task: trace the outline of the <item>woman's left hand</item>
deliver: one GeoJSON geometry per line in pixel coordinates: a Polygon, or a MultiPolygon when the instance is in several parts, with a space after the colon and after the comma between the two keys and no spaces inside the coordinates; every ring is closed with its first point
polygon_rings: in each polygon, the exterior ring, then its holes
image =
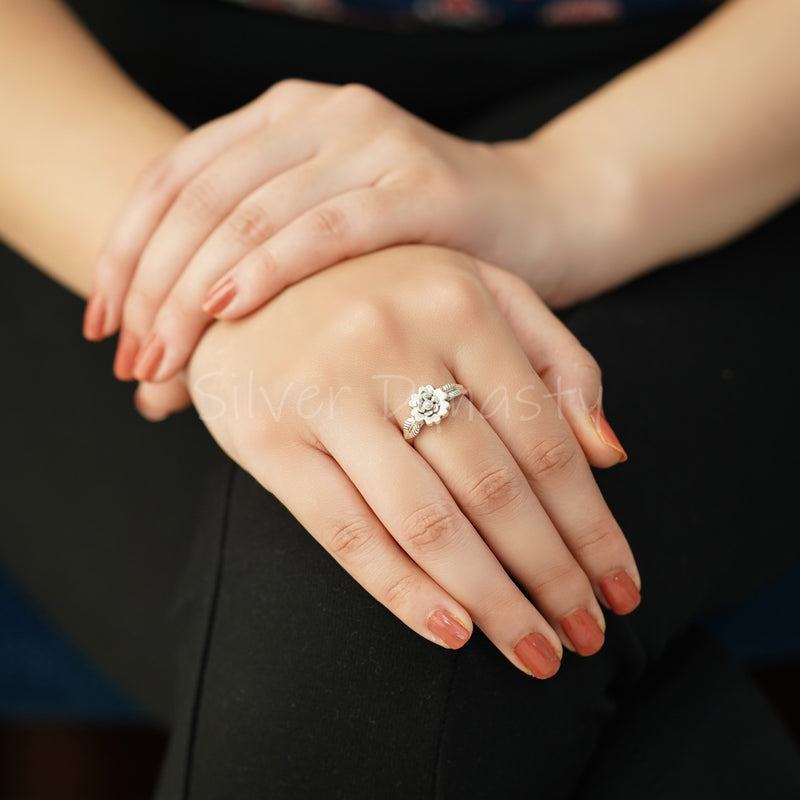
{"type": "MultiPolygon", "coordinates": [[[[232,320],[253,311],[290,284],[342,260],[399,243],[431,243],[458,249],[511,269],[537,257],[550,231],[537,204],[536,181],[521,142],[491,145],[463,140],[435,129],[363,85],[338,87],[295,80],[279,83],[249,105],[190,134],[142,177],[99,259],[94,293],[87,310],[85,329],[88,338],[101,338],[123,328],[114,370],[119,378],[162,381],[174,375],[185,363],[212,316],[232,320]]],[[[546,282],[559,280],[542,263],[535,286],[546,297],[546,282]]]]}

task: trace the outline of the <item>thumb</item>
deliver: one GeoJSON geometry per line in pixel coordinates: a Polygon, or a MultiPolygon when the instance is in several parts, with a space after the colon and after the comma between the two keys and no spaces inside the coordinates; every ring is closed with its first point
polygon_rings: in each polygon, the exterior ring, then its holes
{"type": "Polygon", "coordinates": [[[595,359],[552,312],[524,280],[508,272],[481,262],[477,262],[479,274],[495,300],[534,369],[543,381],[575,434],[590,464],[596,467],[609,467],[627,460],[627,455],[604,415],[602,407],[602,380],[601,371],[595,359]]]}

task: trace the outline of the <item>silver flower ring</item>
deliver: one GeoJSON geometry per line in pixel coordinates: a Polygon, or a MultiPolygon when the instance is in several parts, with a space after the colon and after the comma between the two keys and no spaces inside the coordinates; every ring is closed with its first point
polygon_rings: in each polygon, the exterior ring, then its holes
{"type": "Polygon", "coordinates": [[[411,409],[411,415],[405,422],[403,426],[404,438],[408,441],[414,440],[424,425],[438,424],[449,414],[450,402],[461,395],[466,395],[467,391],[462,385],[455,383],[447,383],[443,387],[434,389],[432,385],[420,386],[417,393],[412,394],[408,404],[411,409]]]}

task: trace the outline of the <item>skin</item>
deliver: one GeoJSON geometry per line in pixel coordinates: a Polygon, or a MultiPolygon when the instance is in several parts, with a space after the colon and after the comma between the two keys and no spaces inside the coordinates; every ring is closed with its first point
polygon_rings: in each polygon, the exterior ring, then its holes
{"type": "MultiPolygon", "coordinates": [[[[528,139],[492,148],[443,136],[361,87],[280,86],[245,111],[190,134],[127,80],[55,1],[0,2],[0,93],[5,113],[0,138],[0,234],[66,286],[85,294],[92,284],[91,264],[98,263],[93,338],[108,334],[122,321],[138,345],[155,336],[164,349],[157,384],[143,383],[137,394],[139,408],[154,419],[189,401],[178,370],[188,362],[189,376],[211,373],[221,354],[246,361],[264,342],[275,313],[273,303],[238,323],[213,323],[190,301],[185,316],[175,315],[174,287],[191,289],[200,300],[233,265],[246,305],[230,306],[231,317],[246,313],[300,278],[347,257],[407,240],[452,246],[515,271],[558,307],[590,296],[677,258],[711,248],[739,234],[790,201],[800,189],[800,108],[786,99],[799,96],[800,71],[795,43],[800,7],[789,0],[732,0],[696,31],[562,115],[528,139]],[[383,209],[399,209],[397,228],[375,231],[365,198],[348,208],[340,204],[360,187],[338,186],[329,161],[294,175],[279,164],[254,188],[232,182],[224,203],[202,202],[226,187],[206,181],[206,193],[191,188],[201,173],[236,155],[247,164],[275,135],[318,115],[345,120],[350,103],[372,122],[393,162],[406,165],[397,176],[380,169],[381,149],[352,148],[347,174],[386,190],[383,209]],[[243,243],[233,236],[213,268],[194,281],[204,240],[224,226],[251,236],[244,255],[230,254],[243,243]],[[273,224],[268,185],[280,177],[297,198],[295,217],[273,224]],[[227,217],[254,192],[263,191],[263,215],[243,214],[237,227],[227,217]],[[170,230],[182,202],[193,196],[203,222],[188,214],[185,236],[170,230]],[[423,198],[441,213],[415,222],[408,211],[423,198]],[[315,247],[303,253],[303,215],[308,213],[315,247]],[[327,183],[326,197],[303,197],[307,187],[327,183]],[[264,258],[283,233],[283,250],[264,258]],[[151,283],[169,261],[163,285],[151,283]]],[[[318,282],[359,270],[360,284],[380,292],[384,281],[407,299],[380,305],[396,323],[397,369],[410,376],[437,373],[469,339],[417,342],[416,294],[378,253],[365,263],[382,265],[377,278],[360,261],[336,266],[278,296],[279,308],[318,282]]],[[[519,344],[494,322],[500,308],[533,366],[539,348],[564,336],[539,304],[536,331],[513,323],[527,316],[514,290],[484,267],[475,267],[492,299],[482,296],[480,322],[510,373],[496,376],[495,385],[513,385],[520,372],[519,344]]],[[[497,628],[475,585],[460,587],[418,553],[411,559],[448,597],[437,597],[464,621],[473,616],[512,661],[514,638],[533,628],[553,641],[565,603],[537,597],[545,623],[518,604],[515,631],[497,628]]],[[[556,530],[597,596],[600,572],[574,555],[587,520],[564,520],[541,493],[521,441],[554,441],[551,433],[510,431],[497,434],[547,515],[539,524],[556,530]]],[[[600,393],[596,365],[576,346],[551,349],[540,376],[573,375],[566,385],[593,399],[600,393]]],[[[585,412],[594,403],[571,400],[564,411],[583,454],[566,462],[585,476],[586,461],[607,467],[620,456],[596,436],[585,412]]],[[[298,451],[309,446],[341,466],[330,508],[351,490],[369,477],[348,473],[346,448],[332,454],[325,441],[343,429],[317,431],[311,442],[302,421],[286,426],[298,451]]],[[[388,510],[373,509],[391,540],[373,524],[373,537],[388,552],[408,543],[408,532],[388,510]]],[[[228,449],[241,464],[270,485],[270,476],[262,472],[269,435],[262,450],[228,449]]],[[[592,496],[591,485],[566,472],[563,458],[555,462],[577,507],[592,496]]],[[[286,488],[284,501],[313,532],[337,529],[296,504],[286,488]]],[[[472,387],[490,386],[475,357],[456,378],[472,387]]],[[[473,545],[493,539],[464,508],[472,529],[462,522],[462,540],[473,545]]],[[[463,278],[445,258],[425,255],[466,297],[463,278]]],[[[416,631],[433,595],[424,602],[395,611],[416,631]]],[[[597,539],[638,582],[634,566],[616,552],[621,533],[597,539]]],[[[496,545],[492,555],[511,575],[525,575],[525,568],[496,545]]],[[[437,471],[426,451],[425,459],[454,497],[458,476],[437,471]]],[[[326,146],[347,148],[351,138],[345,124],[326,146]]],[[[358,573],[357,579],[384,601],[373,575],[358,573]]],[[[335,377],[363,388],[366,376],[342,372],[335,377]]],[[[570,595],[596,615],[582,585],[570,595]]],[[[318,317],[337,330],[330,308],[321,301],[318,317]]],[[[351,435],[371,408],[352,410],[351,435]]],[[[332,379],[312,373],[301,376],[310,385],[332,379]]],[[[407,275],[415,258],[401,250],[407,275]]],[[[467,308],[478,308],[476,281],[467,308]]],[[[132,355],[126,371],[143,374],[132,355]]],[[[409,563],[396,563],[395,575],[401,579],[409,563]]],[[[542,594],[534,577],[525,586],[542,594]]],[[[188,382],[200,405],[196,382],[188,382]]]]}
{"type": "Polygon", "coordinates": [[[572,647],[560,620],[578,609],[586,609],[603,630],[600,581],[622,568],[639,581],[628,544],[601,496],[577,439],[537,371],[580,346],[523,283],[515,287],[528,331],[540,333],[525,352],[499,308],[486,285],[500,271],[448,250],[414,245],[390,249],[340,264],[290,288],[245,320],[212,326],[192,360],[187,379],[197,408],[219,445],[280,499],[344,568],[413,630],[435,641],[425,622],[439,608],[470,629],[473,619],[511,662],[528,671],[513,649],[528,634],[541,633],[560,657],[561,645],[572,647]],[[400,433],[415,375],[427,375],[439,386],[454,380],[472,387],[440,427],[426,426],[410,447],[400,433]],[[498,410],[500,393],[509,401],[498,410]],[[308,485],[320,488],[310,499],[308,485]]]}
{"type": "Polygon", "coordinates": [[[602,292],[645,271],[722,244],[780,208],[800,192],[800,74],[800,55],[794,45],[800,26],[800,7],[789,0],[731,0],[688,36],[628,72],[526,139],[493,145],[465,141],[436,130],[364,86],[335,87],[300,81],[281,82],[246,107],[195,131],[156,164],[135,191],[99,260],[93,304],[104,309],[103,326],[86,326],[91,339],[110,334],[122,323],[140,358],[119,364],[118,377],[165,380],[182,368],[212,314],[230,320],[251,312],[291,283],[349,257],[403,242],[422,242],[451,247],[512,270],[529,281],[551,305],[561,307],[602,292]],[[218,288],[229,302],[219,310],[218,288]]]}
{"type": "MultiPolygon", "coordinates": [[[[439,250],[426,254],[426,275],[436,276],[444,294],[480,310],[479,319],[470,321],[470,333],[479,325],[495,351],[491,364],[506,364],[507,373],[493,375],[493,384],[511,386],[522,377],[535,383],[551,427],[520,431],[529,453],[512,452],[514,431],[495,432],[486,422],[482,433],[503,456],[503,469],[486,478],[508,496],[515,492],[529,509],[538,508],[529,541],[521,532],[521,516],[515,522],[520,549],[489,545],[477,532],[496,530],[500,519],[509,520],[509,507],[461,514],[458,521],[463,546],[452,540],[437,569],[450,562],[464,565],[464,575],[480,576],[487,565],[492,584],[459,583],[451,566],[439,585],[436,565],[401,554],[394,532],[403,539],[402,515],[423,511],[410,489],[396,495],[377,524],[359,498],[368,476],[350,476],[328,450],[347,428],[358,429],[365,413],[402,459],[413,460],[416,478],[436,488],[439,506],[453,512],[423,527],[440,531],[458,505],[449,488],[464,492],[471,475],[428,464],[403,440],[396,420],[390,427],[383,416],[383,392],[370,377],[387,369],[375,356],[354,369],[353,346],[328,362],[341,371],[334,376],[313,370],[320,360],[307,358],[309,343],[298,332],[289,351],[272,329],[277,308],[290,319],[306,319],[314,281],[332,281],[339,274],[334,269],[303,283],[245,320],[209,326],[189,362],[189,386],[200,409],[210,387],[196,379],[230,367],[234,359],[244,374],[258,352],[259,384],[271,389],[290,384],[369,386],[357,418],[310,438],[309,422],[301,414],[256,439],[261,446],[244,448],[240,442],[252,440],[253,421],[232,415],[206,420],[211,431],[238,462],[272,488],[330,550],[337,546],[324,536],[337,530],[337,519],[368,518],[376,557],[358,564],[339,549],[336,554],[359,581],[419,633],[434,639],[425,624],[433,610],[448,609],[470,633],[473,614],[517,667],[526,668],[514,652],[515,637],[540,632],[559,656],[562,646],[573,647],[559,621],[564,614],[585,607],[601,629],[605,626],[598,600],[607,601],[598,587],[606,572],[623,568],[639,583],[635,564],[622,534],[599,495],[586,465],[611,466],[621,455],[599,438],[586,411],[600,401],[600,373],[593,359],[523,283],[509,274],[439,250]],[[267,467],[272,441],[281,436],[280,451],[301,470],[317,470],[322,482],[313,504],[298,499],[267,467]],[[541,490],[526,481],[535,454],[559,481],[558,491],[541,490]],[[269,353],[270,363],[297,363],[301,373],[265,374],[262,359],[269,353]],[[538,595],[537,606],[516,590],[506,570],[519,575],[538,595]],[[586,516],[570,518],[557,508],[586,508],[586,516]],[[502,609],[511,602],[515,615],[506,621],[502,609]],[[548,587],[542,577],[549,566],[553,579],[548,587]],[[546,543],[541,552],[531,553],[535,541],[546,543]]],[[[185,138],[185,128],[123,77],[63,7],[49,0],[1,4],[5,24],[0,29],[0,90],[4,122],[0,134],[0,177],[6,190],[0,199],[0,231],[8,241],[65,286],[85,296],[91,284],[91,268],[138,177],[148,166],[185,138]]],[[[368,319],[370,304],[383,291],[382,306],[394,324],[392,369],[399,374],[442,376],[458,354],[453,337],[466,323],[454,320],[446,343],[429,316],[420,319],[413,251],[367,256],[356,267],[371,277],[357,282],[374,292],[362,304],[368,319]],[[416,363],[421,352],[429,354],[425,363],[416,363]]],[[[153,417],[190,400],[183,378],[141,385],[137,393],[138,406],[153,417]]],[[[314,289],[315,318],[326,333],[343,328],[340,298],[314,289]]],[[[223,396],[236,388],[222,375],[214,389],[223,396]]],[[[418,442],[423,451],[441,440],[435,430],[418,442]]],[[[466,368],[455,375],[471,381],[473,372],[466,368]]],[[[451,426],[465,419],[454,411],[451,426]]],[[[400,408],[407,398],[392,399],[400,408]]]]}

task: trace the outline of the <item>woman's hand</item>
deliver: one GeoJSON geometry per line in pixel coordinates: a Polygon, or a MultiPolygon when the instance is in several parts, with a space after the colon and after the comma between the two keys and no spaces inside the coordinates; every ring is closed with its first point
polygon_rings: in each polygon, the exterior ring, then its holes
{"type": "MultiPolygon", "coordinates": [[[[518,668],[543,678],[557,672],[563,645],[588,656],[603,643],[604,620],[597,598],[621,614],[637,605],[639,578],[631,550],[594,482],[587,460],[607,467],[620,456],[598,437],[587,410],[597,403],[600,373],[591,357],[522,281],[462,255],[428,246],[394,248],[346,262],[291,287],[244,321],[216,323],[206,332],[190,362],[187,380],[196,407],[221,447],[279,498],[347,571],[414,631],[438,643],[458,648],[469,638],[473,620],[518,668]],[[441,425],[425,425],[411,446],[402,435],[410,394],[429,382],[438,388],[452,381],[466,386],[469,394],[454,401],[441,425]],[[501,312],[486,285],[505,306],[501,312]]],[[[152,405],[162,385],[142,384],[139,404],[152,405]]]]}
{"type": "MultiPolygon", "coordinates": [[[[211,316],[231,320],[255,310],[291,283],[342,260],[399,243],[428,243],[452,247],[509,268],[532,263],[543,250],[553,227],[545,220],[546,202],[536,198],[534,169],[515,144],[488,145],[459,139],[430,126],[364,86],[337,87],[301,81],[285,81],[237,112],[208,124],[188,136],[144,176],[121,217],[99,261],[94,294],[86,317],[86,332],[90,339],[112,334],[122,322],[122,334],[115,371],[119,378],[164,381],[183,367],[211,316]]],[[[541,291],[558,279],[554,262],[541,259],[535,286],[541,291]]]]}

